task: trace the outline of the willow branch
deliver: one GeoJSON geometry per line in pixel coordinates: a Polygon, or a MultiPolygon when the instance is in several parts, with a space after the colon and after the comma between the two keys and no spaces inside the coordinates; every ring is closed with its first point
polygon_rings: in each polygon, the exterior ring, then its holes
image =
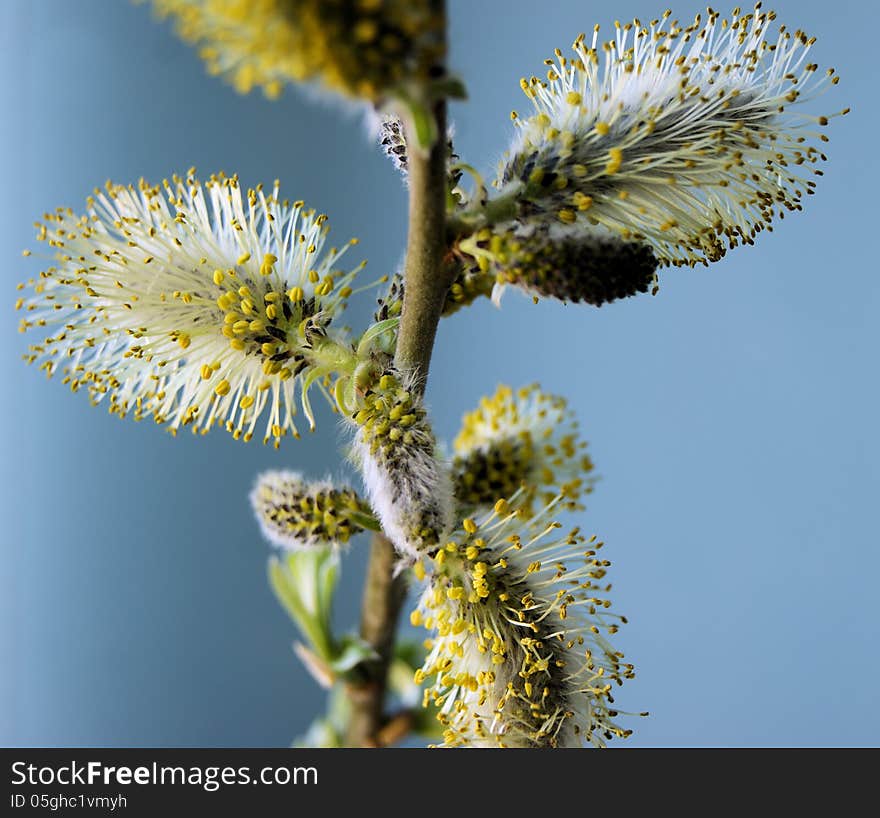
{"type": "MultiPolygon", "coordinates": [[[[437,328],[447,293],[454,277],[442,264],[445,251],[446,163],[446,140],[439,139],[426,155],[413,154],[409,159],[409,236],[404,272],[405,277],[404,302],[394,362],[400,372],[413,377],[414,389],[421,394],[424,390],[437,328]]],[[[388,667],[392,656],[398,618],[405,594],[405,586],[402,577],[392,578],[396,556],[393,546],[384,536],[377,535],[372,542],[363,600],[361,635],[376,651],[380,658],[365,666],[366,680],[350,688],[352,708],[347,737],[348,746],[378,746],[380,732],[384,725],[384,707],[388,667]]],[[[445,134],[445,103],[439,101],[434,108],[438,133],[445,134]]]]}
{"type": "MultiPolygon", "coordinates": [[[[446,102],[441,99],[433,103],[434,132],[438,137],[428,151],[410,150],[408,157],[409,211],[408,222],[408,240],[404,270],[404,300],[395,355],[395,367],[406,377],[411,377],[414,389],[420,396],[424,391],[438,324],[454,273],[443,261],[446,247],[446,102]]],[[[384,707],[388,668],[393,652],[398,617],[405,593],[402,577],[392,578],[396,557],[393,547],[386,538],[377,535],[372,544],[362,612],[362,636],[378,653],[379,659],[368,667],[369,677],[364,684],[352,688],[352,714],[347,738],[349,746],[378,746],[385,721],[384,707]]],[[[439,15],[445,15],[444,0],[435,0],[439,15]]],[[[418,141],[415,134],[407,133],[407,144],[416,145],[418,141]]]]}
{"type": "Polygon", "coordinates": [[[351,747],[382,746],[381,732],[385,724],[384,705],[386,692],[388,668],[393,657],[394,641],[400,611],[406,596],[406,578],[401,574],[394,577],[394,569],[397,558],[393,545],[384,535],[375,534],[372,541],[362,604],[360,636],[376,651],[377,658],[363,665],[363,680],[349,685],[351,712],[345,743],[351,747]]]}
{"type": "Polygon", "coordinates": [[[446,143],[443,137],[446,131],[446,106],[443,100],[435,104],[433,113],[440,138],[425,156],[415,152],[408,158],[409,206],[409,224],[408,243],[404,269],[404,300],[395,357],[396,368],[403,374],[413,376],[417,393],[424,391],[437,329],[446,296],[454,276],[454,271],[443,265],[446,243],[445,229],[446,209],[446,143]]]}

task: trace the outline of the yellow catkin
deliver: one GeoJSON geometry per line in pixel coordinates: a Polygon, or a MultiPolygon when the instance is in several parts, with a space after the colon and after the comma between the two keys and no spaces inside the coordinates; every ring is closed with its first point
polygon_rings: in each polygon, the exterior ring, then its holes
{"type": "Polygon", "coordinates": [[[270,99],[278,96],[286,83],[315,80],[328,89],[345,95],[377,101],[396,92],[404,82],[430,81],[435,66],[443,62],[445,20],[430,0],[225,0],[196,2],[192,0],[153,0],[159,14],[172,16],[182,39],[197,45],[210,73],[225,75],[239,92],[245,93],[260,86],[270,99]]]}

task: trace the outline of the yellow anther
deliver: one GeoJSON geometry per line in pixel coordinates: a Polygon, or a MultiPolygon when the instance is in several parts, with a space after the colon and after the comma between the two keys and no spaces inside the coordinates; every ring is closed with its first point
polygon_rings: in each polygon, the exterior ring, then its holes
{"type": "Polygon", "coordinates": [[[504,516],[508,514],[510,509],[509,504],[505,499],[499,499],[494,506],[494,511],[498,514],[504,516]]]}
{"type": "Polygon", "coordinates": [[[622,149],[614,147],[609,150],[609,160],[605,168],[605,172],[610,175],[615,174],[621,167],[623,156],[622,149]]]}

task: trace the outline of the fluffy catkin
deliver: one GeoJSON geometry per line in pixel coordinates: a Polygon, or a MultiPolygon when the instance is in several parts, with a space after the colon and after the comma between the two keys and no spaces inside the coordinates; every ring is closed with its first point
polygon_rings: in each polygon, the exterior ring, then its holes
{"type": "MultiPolygon", "coordinates": [[[[588,743],[602,747],[612,737],[624,737],[631,732],[617,725],[613,689],[634,676],[634,669],[607,640],[625,619],[611,612],[605,575],[609,562],[598,555],[604,544],[573,529],[563,533],[560,525],[547,516],[552,506],[531,517],[500,500],[491,513],[465,521],[429,563],[430,579],[411,621],[432,633],[427,643],[429,654],[415,680],[426,685],[425,702],[440,708],[438,717],[444,728],[444,746],[575,747],[588,743]]],[[[425,565],[418,563],[419,574],[425,576],[425,565]]]]}

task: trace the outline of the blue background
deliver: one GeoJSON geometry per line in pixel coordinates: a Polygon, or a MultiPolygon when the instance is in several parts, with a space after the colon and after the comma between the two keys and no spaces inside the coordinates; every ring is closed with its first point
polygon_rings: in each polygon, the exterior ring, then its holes
{"type": "MultiPolygon", "coordinates": [[[[499,382],[531,383],[565,394],[578,412],[603,479],[582,522],[609,542],[617,608],[631,619],[617,639],[640,673],[619,698],[624,707],[653,713],[637,723],[630,745],[874,745],[880,739],[877,497],[880,492],[877,364],[880,279],[877,275],[876,5],[846,2],[779,2],[780,20],[819,36],[814,59],[839,70],[843,81],[814,108],[824,114],[852,104],[854,113],[832,123],[827,175],[806,210],[710,269],[669,271],[658,294],[595,310],[532,303],[513,294],[500,311],[484,302],[442,324],[428,397],[441,435],[452,437],[462,413],[499,382]]],[[[10,308],[3,323],[0,606],[0,743],[16,745],[284,746],[305,728],[324,698],[291,655],[294,629],[266,587],[264,546],[245,500],[257,471],[282,466],[339,474],[341,430],[326,412],[315,435],[275,450],[235,442],[221,431],[201,440],[110,417],[18,360],[27,342],[16,331],[14,284],[39,271],[38,262],[20,256],[42,211],[63,204],[79,209],[96,183],[163,177],[189,166],[240,173],[246,185],[281,177],[284,191],[329,214],[338,240],[357,235],[375,276],[394,269],[404,249],[405,191],[395,172],[369,141],[359,116],[305,92],[291,91],[278,103],[237,95],[219,80],[207,77],[198,59],[143,7],[113,0],[0,2],[2,279],[10,308]]],[[[639,1],[607,3],[453,2],[453,62],[470,86],[471,102],[454,106],[460,155],[490,171],[510,137],[509,110],[526,108],[517,79],[542,69],[542,60],[598,20],[606,31],[616,15],[651,18],[662,6],[639,1]]],[[[365,544],[356,542],[345,565],[338,620],[354,622],[365,544]]],[[[699,9],[690,1],[674,8],[683,20],[699,9]]],[[[366,296],[353,319],[358,326],[370,307],[366,296]]]]}

